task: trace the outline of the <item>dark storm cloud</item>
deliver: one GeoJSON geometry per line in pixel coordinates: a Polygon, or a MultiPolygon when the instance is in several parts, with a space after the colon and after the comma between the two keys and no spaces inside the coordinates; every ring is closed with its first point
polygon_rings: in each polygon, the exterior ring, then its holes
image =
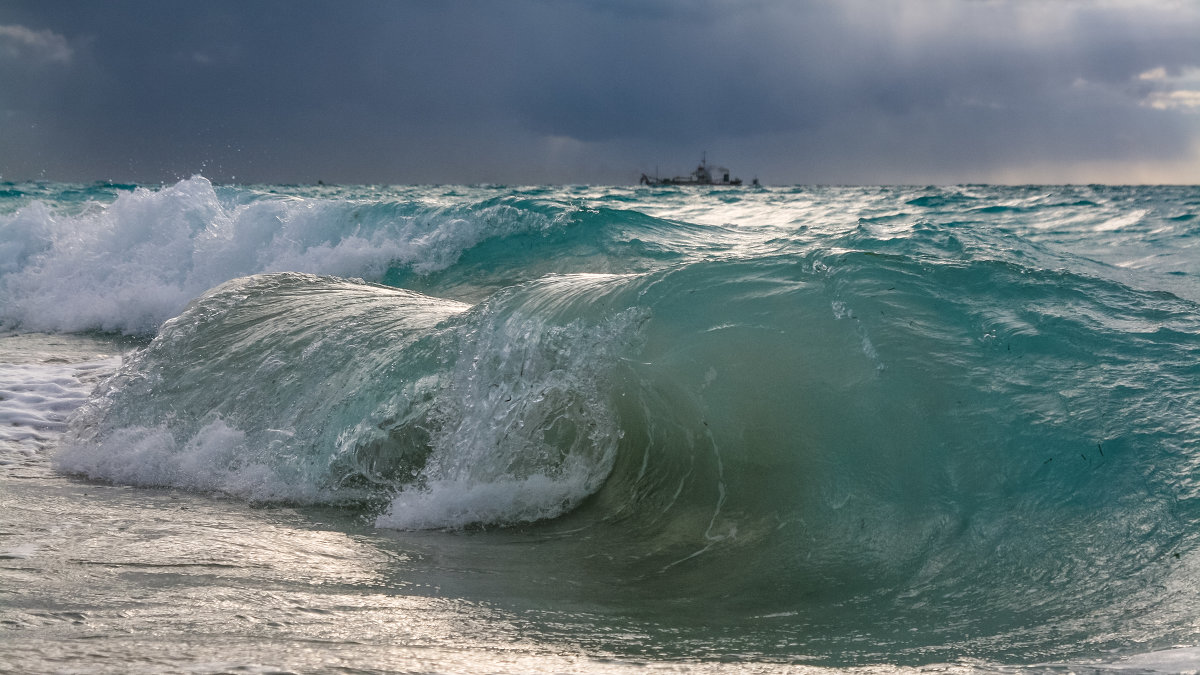
{"type": "Polygon", "coordinates": [[[215,178],[263,181],[447,182],[629,181],[660,162],[665,172],[684,170],[704,148],[724,162],[776,182],[902,182],[998,180],[1200,180],[1200,7],[1196,3],[962,0],[802,2],[570,2],[515,2],[206,2],[7,3],[0,11],[0,172],[6,177],[166,180],[200,171],[215,178]]]}

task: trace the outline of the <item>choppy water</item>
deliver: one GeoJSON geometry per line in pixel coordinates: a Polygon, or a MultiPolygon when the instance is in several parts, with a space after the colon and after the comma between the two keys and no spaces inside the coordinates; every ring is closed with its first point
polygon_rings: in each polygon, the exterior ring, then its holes
{"type": "Polygon", "coordinates": [[[866,668],[1182,670],[1200,668],[1200,189],[1189,187],[720,188],[232,187],[196,178],[156,189],[105,185],[5,184],[0,201],[0,413],[0,592],[0,620],[13,670],[217,671],[234,668],[483,671],[866,668]]]}

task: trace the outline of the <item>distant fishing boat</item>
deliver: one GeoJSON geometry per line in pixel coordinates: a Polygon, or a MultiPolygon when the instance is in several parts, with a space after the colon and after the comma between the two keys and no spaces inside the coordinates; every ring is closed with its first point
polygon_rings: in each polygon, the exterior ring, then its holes
{"type": "MultiPolygon", "coordinates": [[[[706,153],[703,153],[701,161],[697,168],[688,176],[680,176],[665,178],[661,178],[657,176],[652,177],[646,174],[641,175],[640,183],[646,185],[694,185],[739,186],[743,183],[739,177],[732,177],[728,168],[718,166],[710,168],[706,161],[706,153]]],[[[754,182],[757,186],[757,178],[754,182]]]]}

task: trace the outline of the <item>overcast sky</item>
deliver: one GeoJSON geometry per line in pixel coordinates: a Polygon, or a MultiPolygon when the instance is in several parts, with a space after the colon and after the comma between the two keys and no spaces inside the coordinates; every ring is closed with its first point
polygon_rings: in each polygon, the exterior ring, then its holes
{"type": "Polygon", "coordinates": [[[386,183],[633,183],[641,172],[686,173],[706,150],[710,160],[770,184],[1026,182],[1200,183],[1200,0],[749,0],[712,2],[675,0],[285,1],[120,1],[5,0],[0,5],[0,178],[169,182],[198,173],[219,181],[386,183]]]}

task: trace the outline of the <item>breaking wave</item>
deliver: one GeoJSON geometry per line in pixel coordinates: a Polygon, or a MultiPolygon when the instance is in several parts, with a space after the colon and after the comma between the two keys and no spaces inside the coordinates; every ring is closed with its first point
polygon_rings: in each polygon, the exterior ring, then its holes
{"type": "Polygon", "coordinates": [[[924,662],[966,641],[994,658],[1043,658],[1134,643],[1149,650],[1190,642],[1200,526],[1200,323],[1194,194],[1165,188],[876,188],[690,192],[678,189],[500,188],[292,189],[221,188],[197,178],[158,191],[118,190],[107,204],[66,206],[33,199],[0,218],[8,243],[0,252],[4,322],[32,330],[109,330],[156,335],[76,413],[55,464],[64,471],[112,481],[216,491],[251,500],[334,505],[395,529],[529,527],[544,535],[543,547],[611,574],[615,594],[716,600],[778,628],[780,641],[801,626],[807,635],[870,634],[881,653],[924,662]]]}

